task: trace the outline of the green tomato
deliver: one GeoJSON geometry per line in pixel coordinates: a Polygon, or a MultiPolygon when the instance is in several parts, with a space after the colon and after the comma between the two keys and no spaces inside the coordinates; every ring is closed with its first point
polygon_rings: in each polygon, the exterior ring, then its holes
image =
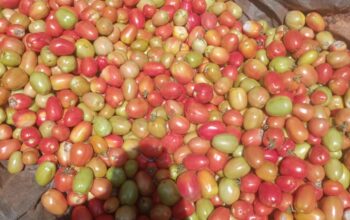
{"type": "Polygon", "coordinates": [[[224,178],[220,180],[219,185],[219,196],[224,203],[228,205],[230,205],[239,199],[240,194],[240,190],[238,185],[236,181],[232,179],[224,178]]]}
{"type": "Polygon", "coordinates": [[[94,47],[91,43],[91,42],[86,39],[80,38],[82,39],[77,40],[75,44],[76,48],[76,54],[78,58],[94,57],[95,53],[95,51],[94,47]]]}
{"type": "Polygon", "coordinates": [[[168,206],[172,206],[173,205],[180,200],[181,197],[178,191],[176,183],[172,180],[170,179],[166,179],[161,181],[157,188],[157,192],[162,203],[168,206]]]}
{"type": "Polygon", "coordinates": [[[311,145],[305,142],[304,143],[296,144],[296,146],[293,152],[294,152],[294,154],[298,157],[302,159],[305,159],[311,147],[311,145]]]}
{"type": "Polygon", "coordinates": [[[46,46],[42,48],[40,52],[40,59],[43,63],[45,65],[49,67],[52,67],[56,65],[57,63],[57,56],[50,51],[48,46],[46,46]]]}
{"type": "Polygon", "coordinates": [[[201,199],[196,202],[196,212],[199,219],[200,220],[206,220],[212,212],[214,210],[214,206],[213,205],[209,199],[201,199]]]}
{"type": "Polygon", "coordinates": [[[242,157],[243,156],[244,146],[242,145],[238,145],[234,152],[233,152],[232,156],[235,157],[242,157]]]}
{"type": "Polygon", "coordinates": [[[21,56],[17,53],[13,51],[7,50],[5,51],[3,51],[0,55],[0,63],[1,63],[6,66],[11,67],[15,67],[20,65],[21,61],[21,56]]]}
{"type": "Polygon", "coordinates": [[[127,178],[125,172],[122,168],[116,167],[111,167],[107,170],[106,177],[110,182],[111,182],[114,187],[118,187],[122,185],[126,180],[127,178]]]}
{"type": "Polygon", "coordinates": [[[196,51],[190,51],[190,52],[186,54],[185,59],[186,62],[189,63],[192,68],[196,68],[202,63],[203,59],[203,55],[200,53],[196,51]]]}
{"type": "Polygon", "coordinates": [[[290,99],[288,97],[284,96],[275,96],[268,100],[265,107],[266,112],[271,116],[285,116],[291,113],[292,111],[292,103],[290,99]]]}
{"type": "Polygon", "coordinates": [[[138,197],[138,189],[136,183],[132,180],[126,180],[122,185],[119,191],[119,199],[121,204],[124,205],[132,205],[136,204],[138,197]]]}
{"type": "Polygon", "coordinates": [[[335,152],[330,151],[329,154],[331,158],[337,159],[341,159],[342,157],[342,150],[338,150],[340,151],[333,151],[335,152]]]}
{"type": "Polygon", "coordinates": [[[343,173],[343,165],[339,160],[331,158],[326,164],[324,167],[325,171],[326,177],[332,180],[337,181],[342,177],[343,173]]]}
{"type": "Polygon", "coordinates": [[[295,61],[291,58],[285,57],[275,57],[269,64],[269,70],[274,71],[278,73],[283,73],[292,70],[295,65],[295,61]]]}
{"type": "Polygon", "coordinates": [[[348,189],[348,188],[350,184],[350,173],[347,167],[343,164],[343,174],[338,181],[339,182],[343,185],[344,189],[348,189]]]}
{"type": "Polygon", "coordinates": [[[125,163],[124,168],[124,170],[126,174],[127,177],[130,178],[134,177],[135,176],[137,172],[139,167],[138,168],[138,164],[136,160],[129,160],[125,163]]]}
{"type": "Polygon", "coordinates": [[[311,64],[316,61],[316,58],[317,60],[319,54],[318,53],[316,50],[310,50],[306,52],[299,58],[299,59],[297,63],[299,65],[307,64],[311,64]]]}
{"type": "Polygon", "coordinates": [[[78,20],[77,16],[70,10],[62,7],[58,9],[55,14],[55,17],[60,26],[64,29],[72,29],[77,22],[78,20]]]}
{"type": "Polygon", "coordinates": [[[52,131],[53,127],[57,124],[55,122],[51,121],[47,121],[43,122],[39,127],[39,130],[43,138],[44,137],[51,137],[52,133],[52,131]]]}
{"type": "Polygon", "coordinates": [[[76,60],[74,56],[60,56],[57,61],[57,64],[58,66],[63,72],[68,73],[73,72],[76,68],[76,60]]]}
{"type": "Polygon", "coordinates": [[[259,82],[254,79],[248,78],[244,78],[246,79],[243,79],[240,83],[239,87],[243,88],[246,92],[248,92],[252,89],[256,87],[259,87],[260,86],[259,82]]]}
{"type": "Polygon", "coordinates": [[[228,178],[233,179],[237,179],[242,177],[249,173],[249,172],[251,169],[249,165],[243,157],[236,157],[238,158],[233,158],[227,162],[225,166],[223,171],[225,176],[228,178]]]}
{"type": "Polygon", "coordinates": [[[238,145],[238,141],[236,137],[234,135],[228,134],[222,133],[224,134],[219,134],[214,137],[212,141],[212,146],[216,149],[222,152],[227,153],[233,153],[236,149],[238,145]]]}
{"type": "Polygon", "coordinates": [[[73,184],[73,191],[80,194],[87,194],[90,190],[92,186],[94,178],[93,170],[91,168],[87,167],[84,167],[79,170],[75,177],[74,175],[73,184]]]}
{"type": "Polygon", "coordinates": [[[0,62],[0,77],[2,77],[6,71],[7,69],[5,65],[0,62]]]}
{"type": "Polygon", "coordinates": [[[326,146],[328,150],[334,152],[334,151],[338,151],[342,149],[343,141],[342,133],[335,128],[333,127],[329,129],[325,136],[322,137],[322,141],[325,146],[326,146]]]}
{"type": "Polygon", "coordinates": [[[54,163],[46,161],[40,164],[35,173],[35,179],[37,183],[41,186],[44,186],[51,182],[55,175],[56,171],[56,166],[54,163]]]}
{"type": "Polygon", "coordinates": [[[199,220],[198,215],[194,212],[193,214],[185,218],[185,220],[199,220]]]}
{"type": "Polygon", "coordinates": [[[148,46],[148,41],[141,39],[137,39],[130,45],[131,49],[133,49],[134,50],[143,52],[146,51],[149,45],[148,46]]]}
{"type": "Polygon", "coordinates": [[[93,127],[95,134],[99,136],[104,137],[112,133],[112,127],[109,121],[105,118],[101,116],[95,116],[94,120],[93,121],[93,127]]]}
{"type": "Polygon", "coordinates": [[[35,72],[30,75],[30,84],[33,88],[38,94],[44,95],[48,94],[51,90],[51,83],[49,78],[45,73],[41,72],[35,72]]]}
{"type": "Polygon", "coordinates": [[[82,103],[80,103],[77,107],[81,109],[83,111],[83,115],[84,121],[92,122],[95,116],[96,116],[96,112],[92,111],[86,104],[82,103]]]}
{"type": "Polygon", "coordinates": [[[267,58],[267,53],[265,49],[261,49],[257,51],[256,55],[256,59],[257,59],[265,65],[268,65],[269,61],[268,56],[267,58]]]}
{"type": "Polygon", "coordinates": [[[12,153],[8,161],[7,165],[7,169],[9,173],[14,174],[18,173],[23,170],[24,166],[24,165],[22,161],[22,152],[20,151],[16,151],[12,153]]]}

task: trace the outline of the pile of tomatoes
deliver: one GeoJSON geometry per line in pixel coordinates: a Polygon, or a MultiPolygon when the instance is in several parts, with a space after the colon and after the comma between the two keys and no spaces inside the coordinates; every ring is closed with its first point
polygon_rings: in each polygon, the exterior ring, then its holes
{"type": "Polygon", "coordinates": [[[284,25],[272,27],[264,20],[242,20],[242,10],[234,1],[190,0],[0,0],[0,160],[7,160],[7,170],[14,174],[20,172],[28,165],[37,165],[34,179],[41,186],[50,186],[41,197],[41,203],[47,211],[57,216],[70,215],[72,220],[170,220],[230,220],[290,219],[305,220],[337,220],[350,218],[350,88],[350,53],[345,43],[336,39],[326,29],[326,23],[318,12],[303,13],[295,10],[286,14],[284,25]]]}

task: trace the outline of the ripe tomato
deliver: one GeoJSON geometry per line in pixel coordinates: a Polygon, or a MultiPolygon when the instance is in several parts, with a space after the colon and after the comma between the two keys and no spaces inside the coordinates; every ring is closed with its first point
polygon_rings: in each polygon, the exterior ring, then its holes
{"type": "Polygon", "coordinates": [[[72,169],[67,167],[61,167],[56,173],[54,179],[54,187],[58,190],[62,192],[66,192],[71,191],[73,182],[73,179],[76,172],[72,169]]]}
{"type": "Polygon", "coordinates": [[[258,197],[261,202],[265,205],[269,206],[270,207],[275,207],[281,203],[282,199],[282,192],[278,185],[271,183],[265,182],[260,184],[258,192],[258,197]]]}
{"type": "Polygon", "coordinates": [[[180,174],[181,175],[177,178],[176,182],[179,192],[181,195],[181,196],[185,198],[189,201],[195,201],[199,199],[200,199],[201,195],[200,189],[196,174],[194,171],[185,171],[184,173],[180,174]]]}
{"type": "Polygon", "coordinates": [[[301,159],[295,156],[289,156],[285,158],[284,158],[281,163],[280,166],[280,173],[283,175],[291,176],[296,178],[300,178],[301,179],[306,177],[307,173],[307,167],[304,160],[301,159]]]}

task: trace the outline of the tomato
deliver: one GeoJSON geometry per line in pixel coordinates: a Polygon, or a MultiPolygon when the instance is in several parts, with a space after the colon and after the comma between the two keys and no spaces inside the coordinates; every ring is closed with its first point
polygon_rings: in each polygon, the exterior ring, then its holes
{"type": "Polygon", "coordinates": [[[44,193],[41,197],[41,202],[44,208],[49,212],[53,214],[58,216],[62,216],[66,211],[68,207],[67,202],[63,194],[60,192],[54,189],[50,189],[44,193]]]}
{"type": "Polygon", "coordinates": [[[167,179],[161,181],[157,188],[157,191],[161,202],[166,205],[171,206],[176,204],[180,199],[180,195],[175,182],[169,179],[167,179]]]}
{"type": "Polygon", "coordinates": [[[201,104],[193,100],[189,100],[185,105],[185,116],[191,123],[198,124],[203,123],[208,121],[209,117],[209,113],[203,104],[201,104]]]}
{"type": "Polygon", "coordinates": [[[268,58],[271,59],[275,58],[276,57],[283,56],[281,57],[286,56],[287,50],[286,52],[286,47],[284,45],[282,41],[277,40],[273,41],[268,45],[266,49],[268,58]]]}
{"type": "Polygon", "coordinates": [[[231,209],[232,215],[236,218],[240,220],[241,219],[247,219],[248,217],[249,216],[253,214],[253,208],[252,204],[251,204],[247,202],[242,200],[238,200],[232,204],[231,209]]]}
{"type": "Polygon", "coordinates": [[[191,170],[200,170],[208,166],[209,164],[209,159],[204,155],[192,154],[188,154],[183,160],[183,165],[184,165],[186,169],[191,170]]]}
{"type": "Polygon", "coordinates": [[[289,136],[294,142],[298,143],[302,143],[306,140],[307,140],[309,133],[302,122],[296,117],[289,117],[286,122],[286,126],[287,132],[289,136]]]}
{"type": "Polygon", "coordinates": [[[255,129],[250,129],[244,132],[241,139],[244,146],[251,146],[255,145],[258,146],[262,144],[263,135],[263,131],[262,129],[254,128],[255,129]]]}
{"type": "Polygon", "coordinates": [[[240,189],[242,192],[249,193],[256,193],[258,191],[261,181],[261,179],[254,174],[252,173],[250,173],[241,178],[241,182],[240,189]]]}
{"type": "Polygon", "coordinates": [[[228,208],[222,207],[218,207],[214,209],[211,213],[208,218],[208,220],[229,220],[230,218],[230,210],[228,208]]]}
{"type": "Polygon", "coordinates": [[[199,137],[203,138],[207,140],[211,140],[217,135],[225,132],[225,126],[222,122],[218,121],[209,121],[211,122],[207,122],[201,125],[198,130],[199,137]]]}
{"type": "Polygon", "coordinates": [[[288,175],[297,178],[302,178],[306,177],[307,173],[307,168],[305,162],[301,159],[297,157],[293,156],[289,156],[285,158],[284,158],[281,163],[280,166],[280,173],[283,175],[288,175]]]}
{"type": "Polygon", "coordinates": [[[297,179],[292,176],[278,176],[276,179],[276,183],[280,188],[283,192],[288,192],[286,193],[293,192],[297,189],[298,185],[299,187],[297,179]]]}
{"type": "Polygon", "coordinates": [[[234,179],[242,177],[249,173],[249,172],[251,168],[244,157],[237,157],[232,159],[227,162],[224,168],[224,175],[229,178],[234,179]]]}
{"type": "Polygon", "coordinates": [[[337,181],[329,180],[327,180],[323,182],[323,190],[325,195],[328,196],[338,196],[342,192],[344,191],[344,187],[337,181]]]}
{"type": "Polygon", "coordinates": [[[86,206],[80,205],[78,206],[77,206],[73,208],[71,216],[72,220],[86,219],[87,220],[93,220],[93,216],[92,215],[86,206]]]}
{"type": "Polygon", "coordinates": [[[194,171],[186,171],[183,173],[179,175],[181,176],[178,177],[176,182],[180,195],[184,197],[188,200],[190,201],[194,201],[198,200],[201,196],[201,194],[199,184],[197,178],[197,177],[194,171]]]}
{"type": "Polygon", "coordinates": [[[324,213],[327,220],[330,219],[330,220],[341,219],[343,215],[343,206],[341,200],[340,201],[339,197],[333,196],[326,196],[328,197],[324,197],[321,201],[321,209],[324,213]]]}
{"type": "Polygon", "coordinates": [[[93,182],[93,173],[92,169],[87,167],[84,167],[79,170],[79,172],[74,176],[73,183],[73,191],[77,193],[84,194],[85,194],[91,189],[93,182]]]}
{"type": "Polygon", "coordinates": [[[262,148],[258,146],[248,146],[244,148],[243,153],[244,158],[251,167],[256,169],[262,166],[265,161],[264,156],[264,152],[262,148]]]}
{"type": "Polygon", "coordinates": [[[283,130],[279,128],[268,128],[264,133],[263,139],[263,143],[265,147],[273,148],[277,148],[277,147],[282,145],[285,141],[284,134],[283,135],[283,130]]]}
{"type": "Polygon", "coordinates": [[[89,199],[87,206],[89,210],[92,215],[92,216],[96,217],[104,213],[103,207],[103,203],[102,200],[101,200],[94,198],[90,200],[89,199]]]}
{"type": "Polygon", "coordinates": [[[71,190],[72,189],[73,179],[75,172],[73,169],[69,168],[65,167],[67,168],[60,167],[54,177],[54,184],[55,188],[61,192],[67,192],[71,190]]]}
{"type": "Polygon", "coordinates": [[[267,216],[272,213],[273,209],[273,207],[270,207],[262,203],[259,199],[255,199],[253,203],[254,212],[256,215],[263,216],[267,216]]]}
{"type": "Polygon", "coordinates": [[[304,38],[301,33],[297,30],[289,30],[284,36],[283,38],[283,42],[287,50],[292,53],[297,51],[302,45],[304,38]]]}
{"type": "Polygon", "coordinates": [[[172,207],[172,214],[174,217],[174,219],[178,220],[183,219],[190,216],[195,212],[195,208],[192,202],[189,201],[185,199],[181,199],[179,202],[172,207]]]}
{"type": "Polygon", "coordinates": [[[23,128],[21,131],[21,139],[23,142],[25,144],[30,147],[34,147],[38,145],[39,144],[41,139],[41,135],[38,129],[34,127],[26,127],[28,128],[23,128]]]}
{"type": "Polygon", "coordinates": [[[37,183],[41,186],[44,186],[51,182],[51,181],[54,177],[56,172],[56,166],[54,163],[50,162],[44,162],[40,164],[35,173],[35,179],[37,183]]]}
{"type": "Polygon", "coordinates": [[[316,196],[314,187],[309,184],[305,184],[305,185],[300,186],[296,192],[293,203],[295,208],[297,212],[304,213],[308,213],[315,209],[317,207],[316,196]]]}
{"type": "Polygon", "coordinates": [[[283,75],[277,74],[276,72],[270,71],[266,73],[263,79],[264,79],[264,85],[269,92],[269,93],[273,94],[277,94],[285,90],[285,84],[283,81],[283,75]]]}
{"type": "Polygon", "coordinates": [[[321,165],[325,165],[328,161],[330,157],[329,152],[324,146],[318,145],[314,145],[309,152],[309,154],[308,159],[314,164],[321,165]]]}
{"type": "Polygon", "coordinates": [[[272,98],[266,103],[265,109],[268,114],[272,116],[286,116],[286,115],[291,113],[292,111],[292,103],[290,99],[288,97],[284,96],[276,96],[272,98]]]}
{"type": "Polygon", "coordinates": [[[148,136],[141,140],[139,144],[141,153],[148,157],[156,158],[159,157],[162,152],[163,147],[162,146],[161,140],[158,139],[151,136],[148,136]]]}
{"type": "Polygon", "coordinates": [[[208,199],[209,199],[218,194],[219,190],[218,184],[217,183],[212,173],[207,170],[202,170],[197,173],[197,177],[201,192],[202,197],[208,199]]]}
{"type": "Polygon", "coordinates": [[[79,166],[83,166],[92,158],[93,154],[93,150],[90,144],[78,143],[74,143],[76,144],[73,144],[72,148],[70,151],[70,160],[72,165],[79,166]]]}
{"type": "Polygon", "coordinates": [[[268,206],[271,207],[276,207],[282,200],[282,192],[278,185],[272,183],[264,182],[262,183],[261,183],[259,187],[258,194],[259,199],[263,204],[268,206]]]}
{"type": "Polygon", "coordinates": [[[209,168],[213,171],[215,172],[220,170],[224,169],[224,167],[229,158],[229,156],[225,153],[224,153],[212,148],[210,148],[207,153],[207,156],[209,160],[209,168]]]}

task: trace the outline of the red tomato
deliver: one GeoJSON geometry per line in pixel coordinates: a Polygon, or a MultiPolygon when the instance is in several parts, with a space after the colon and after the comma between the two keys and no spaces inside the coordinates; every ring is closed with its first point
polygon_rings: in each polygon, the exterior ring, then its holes
{"type": "Polygon", "coordinates": [[[258,146],[262,144],[263,132],[263,130],[258,128],[253,128],[255,129],[251,129],[244,132],[241,138],[243,146],[258,146]]]}
{"type": "Polygon", "coordinates": [[[190,99],[185,104],[185,117],[192,123],[196,124],[200,124],[208,121],[209,117],[209,113],[205,106],[202,104],[190,99]]]}
{"type": "Polygon", "coordinates": [[[76,172],[72,169],[67,167],[61,167],[56,173],[54,179],[54,187],[58,190],[62,192],[67,192],[71,191],[73,184],[73,179],[76,172]]]}
{"type": "Polygon", "coordinates": [[[284,134],[282,129],[278,128],[269,128],[264,132],[263,139],[263,143],[265,147],[274,148],[278,147],[276,146],[281,146],[284,142],[284,134]]]}
{"type": "Polygon", "coordinates": [[[9,106],[17,110],[25,109],[29,108],[32,104],[33,101],[32,98],[25,94],[21,93],[17,93],[10,96],[8,100],[9,106]]]}
{"type": "Polygon", "coordinates": [[[40,140],[39,147],[40,151],[44,154],[53,154],[57,151],[59,147],[59,143],[57,139],[52,137],[48,137],[50,138],[43,138],[40,140]]]}
{"type": "Polygon", "coordinates": [[[280,204],[280,203],[282,200],[282,192],[278,185],[271,183],[265,182],[260,184],[258,192],[259,199],[263,204],[268,206],[271,207],[275,207],[280,204]]]}
{"type": "Polygon", "coordinates": [[[180,220],[184,219],[189,216],[193,214],[195,212],[195,208],[193,203],[185,199],[181,199],[180,201],[175,204],[172,208],[172,214],[175,220],[180,220]]]}
{"type": "Polygon", "coordinates": [[[139,142],[139,148],[140,152],[146,156],[146,157],[155,158],[159,157],[162,152],[163,148],[162,145],[161,140],[151,136],[148,136],[144,138],[139,142]]]}
{"type": "Polygon", "coordinates": [[[198,102],[203,104],[207,103],[211,101],[213,97],[213,87],[206,83],[197,83],[199,84],[195,84],[194,89],[194,94],[193,92],[194,99],[198,102]]]}
{"type": "Polygon", "coordinates": [[[263,83],[265,88],[269,91],[270,94],[278,94],[283,91],[285,90],[285,85],[281,76],[282,75],[275,72],[269,72],[265,75],[263,83]]]}
{"type": "Polygon", "coordinates": [[[273,210],[273,207],[270,207],[262,203],[259,199],[255,199],[253,204],[254,212],[256,215],[261,216],[267,216],[271,214],[273,210]]]}
{"type": "Polygon", "coordinates": [[[254,174],[253,173],[249,173],[241,178],[240,190],[243,192],[250,193],[256,193],[258,190],[261,183],[261,179],[254,174]]]}
{"type": "Polygon", "coordinates": [[[292,176],[296,178],[300,178],[301,179],[306,177],[307,173],[307,167],[304,161],[304,160],[301,159],[295,156],[289,156],[285,158],[284,158],[281,163],[280,166],[280,173],[283,175],[287,175],[292,176]]]}
{"type": "Polygon", "coordinates": [[[83,112],[80,108],[76,107],[69,107],[65,112],[63,116],[63,124],[68,127],[73,127],[77,125],[78,124],[83,121],[83,112]]]}
{"type": "Polygon", "coordinates": [[[254,213],[253,210],[253,205],[248,202],[241,200],[237,200],[239,201],[234,202],[231,207],[231,211],[233,216],[234,217],[239,220],[245,220],[251,215],[254,213]]]}
{"type": "Polygon", "coordinates": [[[209,160],[209,168],[214,172],[216,172],[223,169],[225,165],[229,158],[228,154],[224,153],[213,148],[210,148],[207,154],[207,156],[209,160]]]}
{"type": "Polygon", "coordinates": [[[74,207],[72,211],[71,218],[71,220],[82,220],[80,219],[89,220],[93,220],[93,216],[92,215],[88,209],[88,208],[82,205],[81,205],[74,207]]]}
{"type": "Polygon", "coordinates": [[[337,196],[339,195],[345,190],[343,186],[340,182],[332,180],[325,180],[322,185],[323,191],[326,196],[337,196]]]}
{"type": "Polygon", "coordinates": [[[201,125],[197,131],[199,136],[200,137],[207,140],[210,140],[217,135],[225,132],[226,131],[225,124],[220,121],[210,121],[201,125]]]}
{"type": "Polygon", "coordinates": [[[214,209],[210,215],[209,214],[208,220],[229,220],[230,218],[230,210],[228,208],[222,207],[218,207],[214,209]]]}
{"type": "Polygon", "coordinates": [[[104,213],[103,205],[103,201],[99,199],[93,198],[95,199],[92,199],[88,201],[87,206],[90,212],[93,216],[94,217],[96,217],[104,213]]]}
{"type": "Polygon", "coordinates": [[[51,52],[58,56],[65,56],[73,54],[74,50],[75,52],[75,47],[74,43],[70,41],[63,38],[55,38],[57,39],[53,39],[50,43],[49,48],[51,52]]]}
{"type": "Polygon", "coordinates": [[[184,173],[180,174],[176,181],[179,192],[181,195],[181,196],[185,198],[189,201],[195,201],[201,198],[201,194],[199,185],[195,171],[185,171],[184,173]]]}
{"type": "Polygon", "coordinates": [[[266,49],[267,55],[270,60],[276,57],[281,56],[286,56],[287,52],[285,47],[282,41],[276,40],[274,41],[273,41],[268,45],[266,49]]]}
{"type": "Polygon", "coordinates": [[[283,192],[288,192],[286,193],[294,192],[296,190],[299,185],[296,178],[295,178],[291,176],[284,176],[282,175],[277,177],[275,182],[283,192]]]}
{"type": "Polygon", "coordinates": [[[183,164],[187,170],[199,170],[203,169],[209,165],[209,160],[206,155],[194,154],[193,153],[188,155],[183,159],[183,164]]]}
{"type": "Polygon", "coordinates": [[[295,52],[302,46],[304,39],[303,35],[297,30],[290,30],[284,35],[283,40],[283,42],[285,47],[288,51],[292,53],[295,52]]]}
{"type": "Polygon", "coordinates": [[[333,73],[333,70],[330,64],[326,63],[324,63],[315,67],[316,71],[317,71],[318,79],[318,83],[325,85],[327,84],[332,77],[333,73]]]}
{"type": "Polygon", "coordinates": [[[48,98],[46,105],[46,115],[48,120],[56,121],[62,118],[63,114],[63,109],[59,99],[57,97],[53,96],[52,96],[48,98]]]}
{"type": "Polygon", "coordinates": [[[25,144],[30,147],[34,147],[38,145],[41,139],[41,135],[39,131],[36,127],[26,127],[21,130],[21,139],[23,142],[25,144]]]}
{"type": "Polygon", "coordinates": [[[312,147],[309,152],[308,159],[311,163],[318,165],[325,165],[328,161],[330,158],[330,156],[329,152],[326,147],[325,147],[321,145],[316,145],[312,147]]]}

